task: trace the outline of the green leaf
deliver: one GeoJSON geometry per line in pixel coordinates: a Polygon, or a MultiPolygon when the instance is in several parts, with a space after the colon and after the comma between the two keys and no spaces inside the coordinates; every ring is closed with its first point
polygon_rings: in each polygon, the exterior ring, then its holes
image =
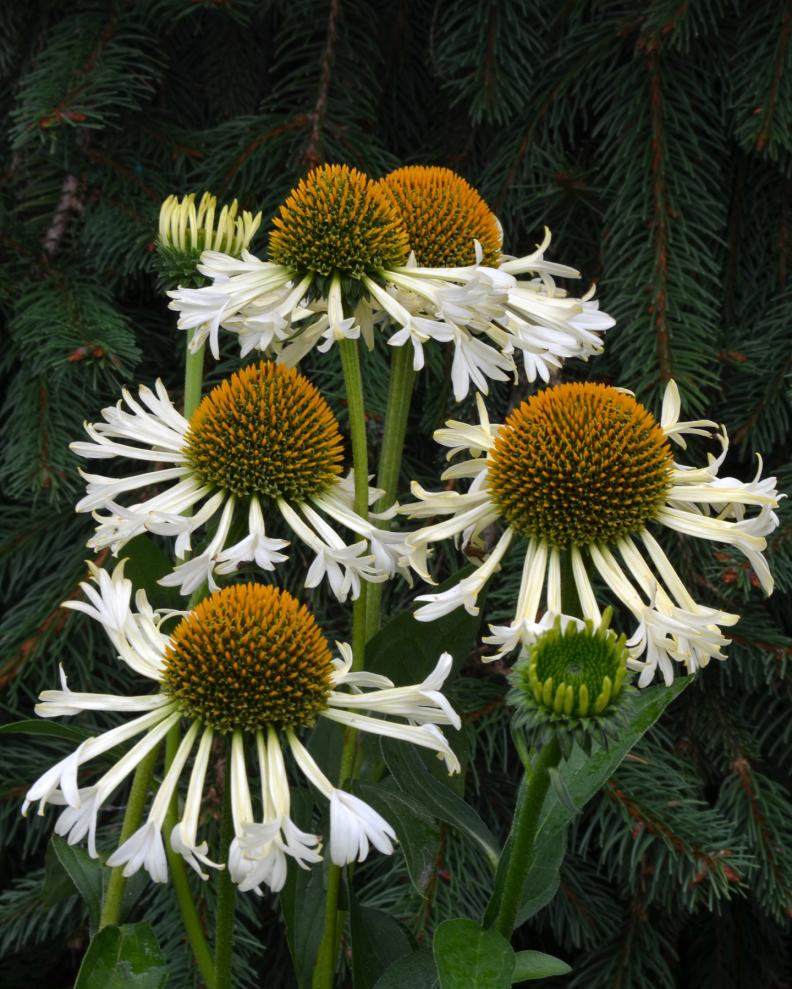
{"type": "Polygon", "coordinates": [[[147,597],[156,607],[181,609],[185,607],[183,599],[176,588],[163,587],[157,580],[173,571],[174,564],[170,557],[148,535],[142,534],[127,542],[121,555],[127,559],[124,574],[132,581],[134,588],[145,590],[147,597]]]}
{"type": "Polygon", "coordinates": [[[53,835],[50,844],[58,861],[66,872],[88,908],[92,931],[98,928],[103,894],[104,867],[98,859],[92,859],[86,851],[81,848],[70,845],[61,836],[53,835]]]}
{"type": "MultiPolygon", "coordinates": [[[[476,642],[481,621],[480,616],[471,616],[461,607],[433,622],[420,622],[413,617],[413,610],[401,612],[389,621],[366,645],[366,670],[389,676],[396,685],[407,685],[421,682],[436,665],[442,652],[451,653],[453,664],[450,680],[469,656],[476,642]]],[[[474,570],[470,564],[435,589],[441,591],[453,585],[474,570]]],[[[483,596],[478,603],[483,603],[483,596]]]]}
{"type": "MultiPolygon", "coordinates": [[[[628,753],[645,733],[660,717],[666,708],[685,688],[692,678],[678,678],[670,687],[659,686],[643,689],[633,697],[633,712],[630,722],[607,749],[595,749],[589,757],[577,745],[569,758],[558,767],[559,780],[557,787],[550,787],[542,809],[537,832],[534,855],[525,880],[524,895],[516,920],[518,926],[548,902],[558,885],[557,872],[561,859],[553,866],[550,851],[558,852],[557,835],[564,832],[574,816],[573,808],[582,809],[613,774],[628,753]],[[558,790],[562,785],[568,799],[559,799],[558,790]]],[[[494,923],[509,858],[510,838],[506,845],[498,867],[493,893],[485,915],[485,924],[494,923]]]]}
{"type": "Polygon", "coordinates": [[[421,804],[396,788],[392,781],[386,779],[376,785],[356,784],[354,791],[384,817],[393,826],[402,849],[410,878],[417,892],[423,895],[434,871],[439,846],[439,833],[431,816],[421,804]]]}
{"type": "Polygon", "coordinates": [[[77,897],[79,895],[74,883],[56,855],[52,840],[46,848],[44,874],[40,894],[41,900],[44,906],[51,907],[71,896],[77,897]]]}
{"type": "Polygon", "coordinates": [[[375,984],[374,989],[437,989],[440,985],[432,951],[428,948],[422,948],[417,951],[398,960],[387,969],[375,984]]]}
{"type": "Polygon", "coordinates": [[[519,924],[529,917],[533,916],[553,899],[560,885],[560,868],[566,852],[567,839],[566,828],[555,831],[545,831],[538,838],[532,863],[529,868],[523,890],[523,898],[518,912],[517,923],[519,924]]]}
{"type": "Polygon", "coordinates": [[[120,926],[106,926],[92,940],[81,964],[74,989],[162,989],[166,982],[168,975],[165,961],[152,929],[147,922],[120,926]]]}
{"type": "Polygon", "coordinates": [[[485,930],[472,921],[465,919],[454,919],[442,923],[435,932],[433,948],[441,989],[508,989],[512,983],[512,975],[515,965],[515,955],[510,945],[502,935],[493,929],[485,930]]]}
{"type": "Polygon", "coordinates": [[[444,783],[429,772],[419,754],[414,751],[411,746],[396,741],[383,739],[381,745],[385,761],[391,774],[401,789],[415,799],[432,815],[463,832],[480,846],[493,868],[497,866],[499,854],[497,841],[476,811],[444,783]]]}
{"type": "Polygon", "coordinates": [[[354,989],[373,989],[381,975],[395,962],[412,953],[414,945],[406,930],[399,922],[383,911],[361,906],[354,895],[351,899],[350,919],[352,946],[352,972],[354,989]]]}
{"type": "Polygon", "coordinates": [[[46,720],[29,719],[0,725],[0,734],[24,734],[44,736],[67,740],[79,744],[94,733],[89,730],[46,720]]]}
{"type": "Polygon", "coordinates": [[[564,975],[573,971],[568,964],[553,956],[542,952],[531,950],[524,950],[516,953],[514,970],[512,976],[513,985],[521,982],[564,975]]]}
{"type": "Polygon", "coordinates": [[[318,865],[306,871],[291,864],[286,883],[280,894],[280,900],[289,948],[291,953],[298,986],[302,989],[311,985],[313,968],[323,933],[325,896],[322,867],[318,865]]]}

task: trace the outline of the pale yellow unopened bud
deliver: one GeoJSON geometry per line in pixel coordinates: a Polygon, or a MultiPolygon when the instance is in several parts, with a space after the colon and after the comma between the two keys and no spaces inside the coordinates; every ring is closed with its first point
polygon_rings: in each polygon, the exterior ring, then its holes
{"type": "Polygon", "coordinates": [[[215,224],[217,201],[215,196],[205,191],[196,209],[196,197],[193,192],[180,200],[174,195],[167,197],[161,207],[159,221],[159,246],[187,253],[199,253],[205,250],[212,250],[238,257],[247,248],[263,220],[261,211],[254,215],[248,211],[243,211],[240,217],[237,201],[224,205],[215,224]]]}

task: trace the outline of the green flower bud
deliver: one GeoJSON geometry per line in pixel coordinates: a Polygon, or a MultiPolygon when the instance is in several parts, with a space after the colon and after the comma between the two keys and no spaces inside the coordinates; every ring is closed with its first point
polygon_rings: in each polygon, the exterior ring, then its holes
{"type": "Polygon", "coordinates": [[[629,654],[624,635],[617,636],[609,627],[611,612],[607,609],[599,626],[587,619],[582,625],[570,620],[562,630],[562,618],[558,617],[553,627],[536,640],[512,670],[510,678],[512,686],[508,699],[515,709],[515,721],[531,735],[533,743],[540,745],[554,734],[566,749],[576,739],[584,748],[589,749],[592,736],[604,742],[622,720],[626,698],[631,690],[627,679],[629,654]]]}

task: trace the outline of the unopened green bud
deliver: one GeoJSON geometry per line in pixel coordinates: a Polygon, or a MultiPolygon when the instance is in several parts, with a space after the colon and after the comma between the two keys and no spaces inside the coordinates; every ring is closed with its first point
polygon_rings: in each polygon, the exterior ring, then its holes
{"type": "Polygon", "coordinates": [[[582,745],[593,732],[601,740],[607,721],[619,714],[625,692],[629,689],[627,680],[629,652],[623,635],[617,636],[609,627],[611,614],[608,608],[598,626],[590,620],[583,622],[558,617],[554,625],[531,645],[511,673],[512,689],[508,699],[515,708],[517,721],[537,736],[533,740],[540,743],[551,734],[578,739],[582,745]]]}

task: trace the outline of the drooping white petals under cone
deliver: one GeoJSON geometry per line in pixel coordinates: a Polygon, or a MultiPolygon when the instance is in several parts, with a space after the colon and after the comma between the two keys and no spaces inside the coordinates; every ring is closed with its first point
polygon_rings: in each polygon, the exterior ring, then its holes
{"type": "Polygon", "coordinates": [[[255,348],[294,367],[314,346],[324,352],[340,339],[356,339],[363,333],[370,347],[370,326],[384,318],[396,327],[387,340],[391,346],[412,346],[414,370],[424,368],[424,345],[430,342],[453,345],[452,382],[455,399],[461,402],[472,386],[486,395],[489,380],[502,381],[517,373],[513,355],[521,353],[527,380],[545,379],[569,357],[587,358],[602,351],[602,333],[615,324],[611,317],[600,311],[591,291],[578,300],[557,286],[553,277],[580,278],[575,269],[543,259],[551,238],[549,230],[535,252],[521,258],[504,258],[497,268],[481,266],[482,250],[475,241],[476,263],[457,268],[420,268],[412,255],[405,266],[379,272],[379,278],[361,276],[365,307],[344,313],[338,276],[331,280],[327,297],[305,301],[315,276],[297,277],[291,270],[244,252],[241,259],[210,251],[203,253],[199,271],[212,281],[203,288],[170,291],[170,307],[179,313],[178,328],[192,331],[191,346],[195,350],[207,340],[216,359],[219,355],[219,328],[237,334],[243,356],[255,348]]]}
{"type": "MultiPolygon", "coordinates": [[[[157,882],[168,881],[165,839],[203,879],[207,868],[227,868],[242,891],[283,888],[289,858],[305,869],[321,860],[321,836],[300,829],[292,818],[290,788],[282,744],[285,740],[301,773],[330,803],[330,854],[337,865],[365,859],[371,846],[390,854],[397,837],[389,823],[362,800],[337,788],[326,778],[292,729],[282,731],[270,726],[248,733],[233,731],[226,783],[230,788],[234,833],[227,864],[211,860],[207,843],[199,838],[202,798],[212,756],[214,729],[194,719],[188,726],[171,763],[158,786],[145,822],[107,859],[110,866],[122,866],[127,877],[142,868],[157,882]],[[162,834],[168,809],[191,763],[181,817],[168,835],[162,834]],[[254,747],[260,785],[259,815],[255,810],[248,777],[248,760],[254,747]]],[[[78,607],[82,602],[69,602],[75,610],[85,610],[103,626],[123,662],[161,688],[159,692],[131,697],[71,691],[63,674],[61,689],[44,691],[36,710],[42,717],[56,717],[88,711],[111,711],[136,716],[86,741],[44,773],[27,791],[22,812],[35,802],[41,815],[48,803],[63,807],[54,829],[73,844],[87,837],[89,853],[97,858],[96,836],[99,812],[145,757],[162,743],[169,730],[183,720],[176,701],[162,688],[164,658],[170,639],[159,628],[174,612],[152,609],[141,590],[131,607],[132,588],[119,563],[111,575],[94,569],[90,610],[78,607]],[[82,765],[117,748],[127,750],[93,785],[80,788],[79,777],[82,765]]],[[[327,707],[318,714],[332,721],[432,749],[453,773],[460,765],[438,725],[460,726],[459,718],[442,692],[452,661],[446,652],[421,683],[398,688],[384,675],[352,670],[352,651],[346,643],[338,643],[327,707]]]]}
{"type": "MultiPolygon", "coordinates": [[[[185,597],[207,582],[211,591],[217,589],[215,574],[228,574],[244,563],[254,562],[264,570],[272,570],[285,560],[288,541],[267,536],[261,501],[255,494],[242,500],[203,483],[190,466],[186,456],[189,422],[174,408],[162,383],[158,381],[154,390],[141,386],[137,400],[125,389],[122,402],[103,410],[103,422],[85,425],[90,440],[70,444],[74,453],[93,460],[115,457],[147,462],[152,469],[123,478],[84,473],[88,491],[76,506],[79,512],[92,512],[98,526],[87,545],[96,550],[109,548],[116,556],[127,542],[144,532],[152,532],[174,540],[177,559],[190,553],[192,536],[208,529],[212,535],[202,552],[179,564],[159,582],[177,588],[185,597]],[[229,534],[241,510],[247,513],[247,533],[233,545],[228,545],[229,534]],[[157,487],[158,493],[124,506],[119,500],[139,490],[157,487]],[[165,469],[153,469],[163,461],[174,465],[165,469]]],[[[282,516],[294,534],[316,554],[306,578],[306,586],[315,587],[325,579],[340,602],[360,595],[361,581],[382,582],[398,570],[406,549],[401,536],[381,530],[355,512],[344,480],[336,479],[309,500],[291,503],[281,498],[268,504],[282,516]],[[349,545],[329,520],[361,537],[349,545]]],[[[123,615],[124,599],[117,596],[112,601],[118,617],[123,615]]],[[[90,614],[91,605],[81,602],[75,605],[90,614]]],[[[371,489],[372,501],[378,492],[371,489]]]]}
{"type": "MultiPolygon", "coordinates": [[[[692,673],[714,658],[725,659],[722,649],[729,641],[720,630],[737,622],[739,616],[697,603],[648,528],[618,539],[613,547],[597,544],[571,548],[572,573],[585,618],[599,623],[601,616],[588,568],[593,568],[609,590],[632,614],[636,623],[629,642],[632,668],[640,672],[639,685],[647,685],[659,670],[667,684],[671,682],[675,663],[692,673]]],[[[717,475],[729,444],[724,430],[715,435],[721,448],[718,457],[710,456],[706,467],[694,468],[674,463],[665,504],[657,512],[654,522],[684,534],[732,546],[745,555],[765,593],[772,593],[773,581],[765,558],[766,536],[776,528],[779,495],[774,477],[761,478],[761,462],[754,480],[747,482],[717,475]],[[747,509],[757,509],[756,514],[746,516],[747,509]]],[[[430,546],[446,538],[460,538],[464,545],[476,541],[485,528],[501,517],[488,485],[489,457],[501,426],[490,423],[482,399],[478,398],[480,424],[449,422],[434,438],[450,450],[448,457],[467,456],[444,472],[443,478],[472,478],[467,493],[452,491],[429,492],[414,483],[412,490],[418,501],[401,507],[401,512],[414,518],[446,516],[446,520],[420,529],[407,538],[412,568],[430,582],[427,564],[430,546]]],[[[491,626],[485,641],[497,649],[489,658],[501,658],[517,647],[530,645],[556,615],[561,614],[561,554],[539,538],[528,538],[515,614],[507,625],[491,626]]],[[[471,574],[443,592],[418,596],[423,603],[414,615],[421,621],[431,621],[461,607],[477,615],[477,599],[485,583],[497,570],[516,532],[508,526],[483,563],[471,574]]],[[[686,435],[711,437],[717,428],[710,420],[680,421],[681,404],[676,383],[668,382],[659,426],[668,438],[684,448],[686,435]]]]}

